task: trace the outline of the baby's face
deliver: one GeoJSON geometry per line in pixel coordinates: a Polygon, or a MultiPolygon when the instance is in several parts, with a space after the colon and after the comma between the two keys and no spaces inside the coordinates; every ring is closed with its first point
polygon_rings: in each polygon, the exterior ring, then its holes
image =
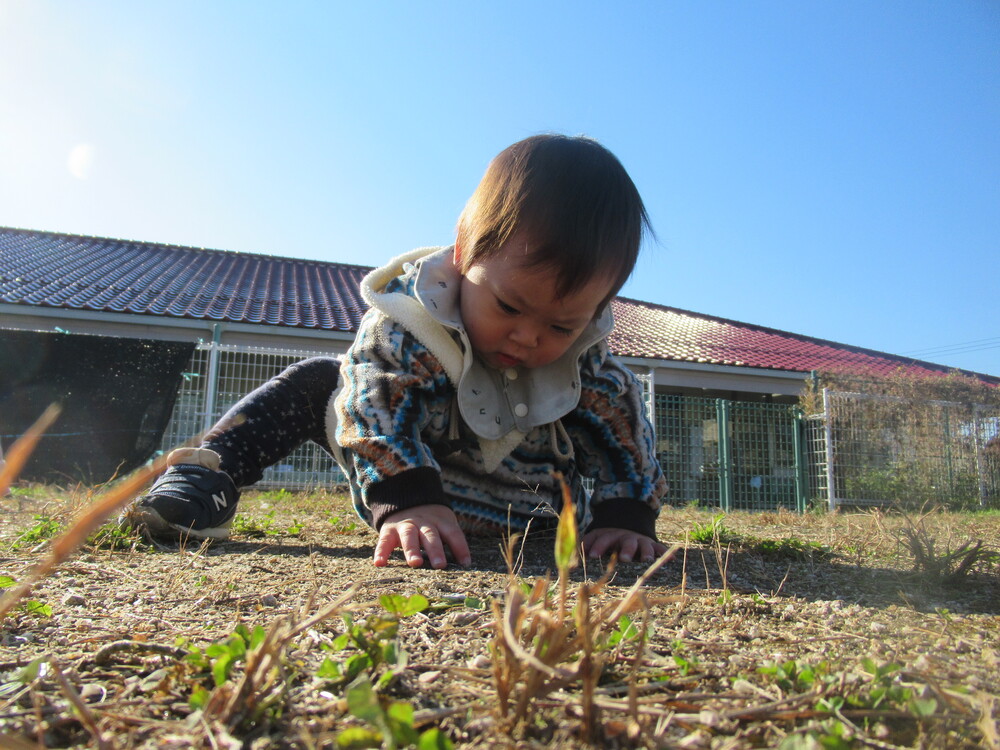
{"type": "Polygon", "coordinates": [[[464,275],[461,287],[460,306],[463,321],[473,349],[487,364],[499,369],[518,367],[534,368],[549,364],[564,354],[595,316],[599,305],[611,291],[611,279],[595,278],[580,290],[564,297],[557,297],[555,279],[550,272],[524,266],[522,261],[505,247],[497,256],[472,265],[464,275]]]}

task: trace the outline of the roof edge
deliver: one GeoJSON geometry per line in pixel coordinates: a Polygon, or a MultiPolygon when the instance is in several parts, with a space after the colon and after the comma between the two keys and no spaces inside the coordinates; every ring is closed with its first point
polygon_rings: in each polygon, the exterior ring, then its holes
{"type": "MultiPolygon", "coordinates": [[[[619,301],[659,309],[683,315],[687,315],[731,326],[738,326],[788,338],[807,341],[818,345],[827,346],[875,357],[890,359],[899,363],[901,367],[910,366],[918,366],[941,371],[945,374],[956,372],[968,376],[989,381],[996,385],[1000,385],[1000,377],[974,371],[890,353],[831,340],[737,320],[678,308],[658,303],[624,297],[615,297],[619,301]]],[[[670,361],[685,361],[683,360],[666,360],[670,361]]]]}
{"type": "Polygon", "coordinates": [[[42,235],[50,237],[58,237],[70,239],[119,242],[145,246],[151,248],[187,251],[193,250],[206,253],[221,254],[232,256],[244,256],[288,262],[301,263],[323,266],[333,265],[345,268],[358,269],[368,271],[375,267],[370,266],[279,255],[257,252],[210,248],[194,245],[185,245],[133,239],[42,230],[18,227],[0,226],[0,232],[14,232],[30,235],[42,235]]]}

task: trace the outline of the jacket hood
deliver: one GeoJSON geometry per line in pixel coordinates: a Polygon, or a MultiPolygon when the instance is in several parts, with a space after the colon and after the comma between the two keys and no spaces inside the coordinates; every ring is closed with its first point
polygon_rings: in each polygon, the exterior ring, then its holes
{"type": "Polygon", "coordinates": [[[419,248],[398,257],[367,275],[362,282],[361,291],[365,300],[411,333],[438,358],[456,388],[459,408],[464,420],[477,436],[495,442],[515,431],[524,435],[532,428],[554,422],[573,410],[579,402],[581,390],[579,367],[582,354],[606,337],[615,324],[609,306],[587,326],[573,344],[558,360],[539,368],[516,368],[500,371],[486,365],[473,352],[460,315],[459,300],[462,277],[453,264],[453,247],[419,248]],[[401,291],[386,291],[386,287],[397,277],[402,281],[401,291]]]}

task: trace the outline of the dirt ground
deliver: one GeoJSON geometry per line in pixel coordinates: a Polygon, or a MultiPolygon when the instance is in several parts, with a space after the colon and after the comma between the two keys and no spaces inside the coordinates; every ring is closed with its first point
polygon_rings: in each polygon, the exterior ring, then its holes
{"type": "MultiPolygon", "coordinates": [[[[472,569],[410,570],[398,559],[380,570],[371,565],[374,534],[357,521],[343,495],[276,492],[246,496],[231,540],[209,546],[161,546],[107,530],[46,577],[0,625],[0,747],[187,748],[330,748],[350,746],[519,747],[845,748],[850,747],[1000,747],[1000,512],[908,515],[865,512],[730,514],[721,519],[708,509],[664,509],[658,527],[662,541],[681,544],[674,558],[646,578],[641,564],[620,564],[604,585],[600,560],[573,569],[561,602],[551,533],[533,535],[514,547],[512,576],[501,539],[474,540],[472,569]],[[984,546],[959,569],[967,554],[945,556],[979,540],[984,546]]],[[[0,501],[0,582],[23,580],[86,498],[80,490],[22,486],[0,501]]]]}

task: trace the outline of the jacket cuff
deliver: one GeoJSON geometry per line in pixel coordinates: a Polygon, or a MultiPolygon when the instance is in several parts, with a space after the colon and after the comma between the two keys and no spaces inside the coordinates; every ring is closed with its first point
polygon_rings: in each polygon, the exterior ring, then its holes
{"type": "Polygon", "coordinates": [[[418,506],[433,504],[451,506],[445,496],[439,473],[436,469],[429,467],[420,467],[397,474],[370,486],[365,494],[365,503],[372,515],[372,523],[375,530],[379,530],[386,517],[398,511],[418,506]]]}
{"type": "Polygon", "coordinates": [[[630,499],[619,499],[611,498],[604,501],[592,508],[593,519],[587,530],[589,531],[598,528],[614,528],[630,530],[648,537],[657,542],[655,523],[658,513],[646,503],[630,499]]]}

